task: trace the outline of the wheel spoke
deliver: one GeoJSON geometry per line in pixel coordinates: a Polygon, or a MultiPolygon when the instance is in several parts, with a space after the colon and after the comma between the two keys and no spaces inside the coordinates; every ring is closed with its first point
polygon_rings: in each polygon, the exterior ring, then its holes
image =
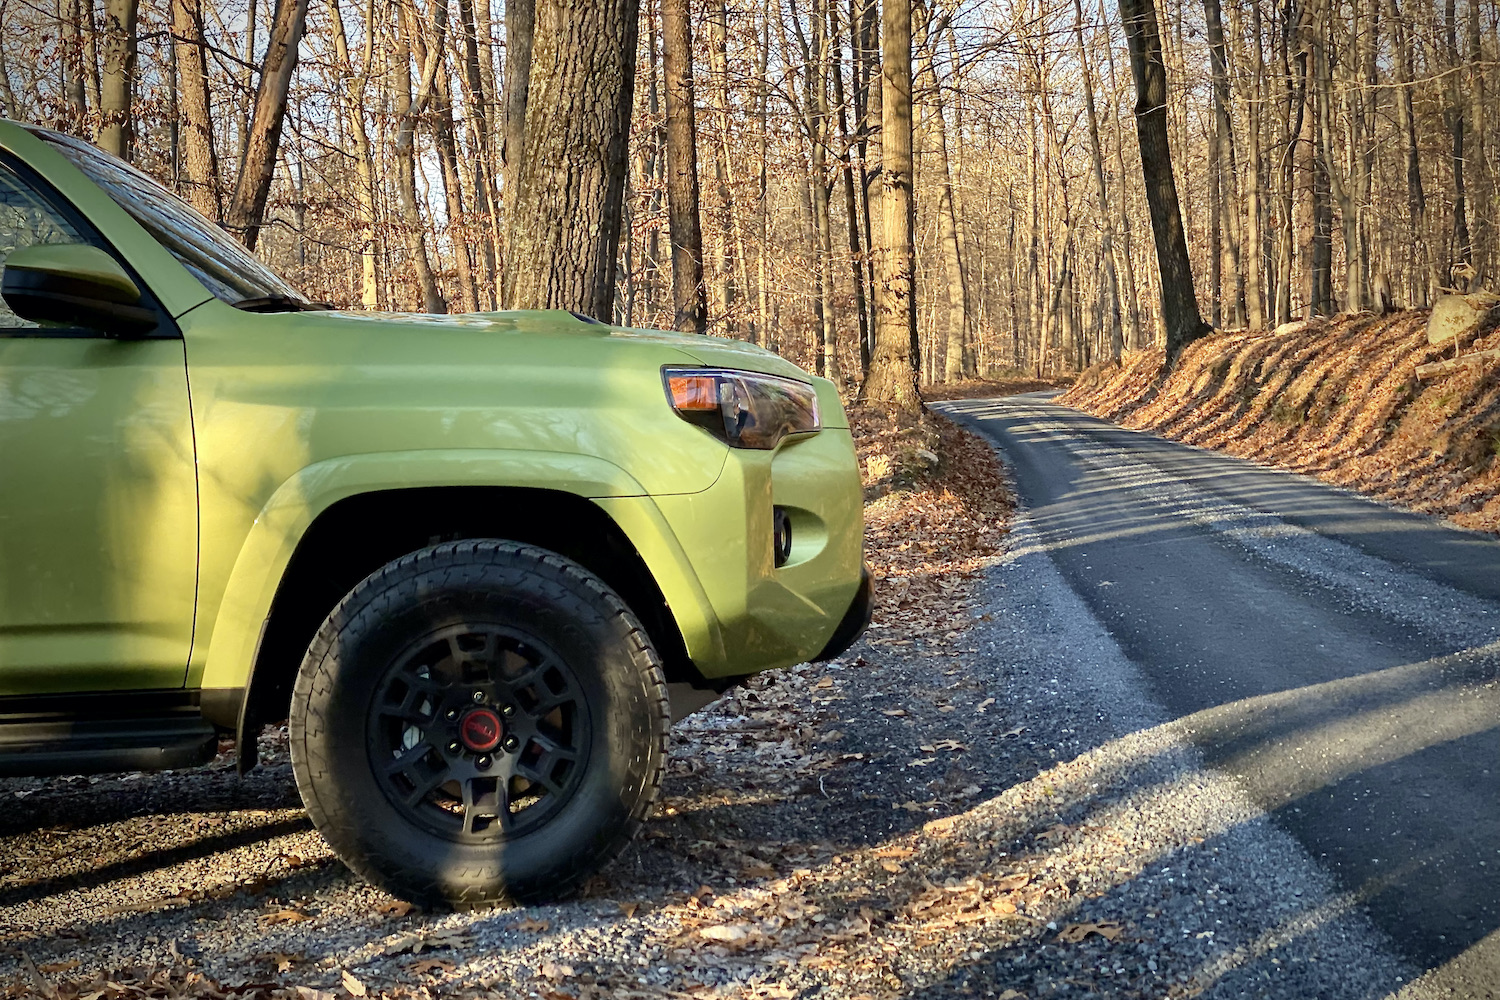
{"type": "Polygon", "coordinates": [[[410,672],[403,672],[392,680],[399,680],[407,689],[399,701],[389,698],[390,684],[386,686],[381,715],[409,721],[428,722],[439,712],[442,703],[443,686],[410,672]],[[425,700],[430,711],[424,713],[418,709],[425,700]]]}
{"type": "Polygon", "coordinates": [[[516,773],[530,782],[543,788],[551,795],[555,796],[560,794],[560,789],[555,782],[551,779],[546,770],[539,769],[524,765],[519,765],[516,769],[516,773]]]}
{"type": "MultiPolygon", "coordinates": [[[[446,781],[449,777],[449,770],[446,766],[421,774],[419,778],[411,772],[406,773],[407,780],[413,785],[413,789],[405,798],[405,803],[409,808],[417,806],[432,792],[446,781]]],[[[413,767],[413,772],[420,770],[413,767]]]]}
{"type": "Polygon", "coordinates": [[[503,829],[507,824],[509,810],[505,784],[497,779],[474,777],[462,781],[463,823],[462,828],[463,834],[470,835],[483,831],[475,830],[479,820],[492,819],[500,823],[503,829]],[[483,791],[478,788],[481,783],[490,787],[483,791]]]}
{"type": "Polygon", "coordinates": [[[538,719],[542,718],[561,706],[571,703],[578,699],[570,688],[561,694],[553,694],[549,697],[541,701],[535,706],[529,710],[529,714],[538,719]]]}

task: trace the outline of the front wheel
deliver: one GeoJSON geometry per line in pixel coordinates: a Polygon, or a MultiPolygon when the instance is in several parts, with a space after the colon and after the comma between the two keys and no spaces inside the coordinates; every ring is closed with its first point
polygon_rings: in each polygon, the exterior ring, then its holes
{"type": "Polygon", "coordinates": [[[669,720],[665,683],[659,661],[641,623],[606,584],[578,564],[540,548],[493,539],[435,545],[396,560],[365,579],[328,616],[306,654],[295,684],[289,720],[295,778],[313,823],[350,868],[393,893],[416,903],[463,906],[560,896],[619,854],[637,832],[659,793],[669,720]]]}

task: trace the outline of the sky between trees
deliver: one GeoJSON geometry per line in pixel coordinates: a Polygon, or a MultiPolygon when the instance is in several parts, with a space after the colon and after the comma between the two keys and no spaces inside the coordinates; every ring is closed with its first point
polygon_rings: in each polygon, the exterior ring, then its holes
{"type": "MultiPolygon", "coordinates": [[[[1263,328],[1312,314],[1374,307],[1387,288],[1398,305],[1423,306],[1439,289],[1492,280],[1496,253],[1497,146],[1488,105],[1500,50],[1500,3],[1484,0],[1160,0],[1154,9],[1135,0],[976,0],[911,2],[912,290],[908,315],[880,317],[893,280],[882,269],[895,154],[880,67],[893,67],[881,19],[911,0],[736,0],[433,0],[0,0],[0,113],[82,135],[118,151],[233,230],[311,297],[354,308],[462,310],[541,304],[563,284],[545,265],[567,249],[588,281],[565,294],[624,325],[692,328],[757,341],[853,387],[861,382],[878,329],[914,316],[917,368],[924,383],[1012,367],[1062,373],[1163,341],[1167,323],[1263,328]],[[1124,25],[1158,27],[1166,152],[1138,130],[1138,91],[1124,25]],[[1166,180],[1176,189],[1191,283],[1169,265],[1165,298],[1147,191],[1166,180]],[[560,175],[548,142],[582,157],[560,175]],[[1174,288],[1194,307],[1192,320],[1173,319],[1174,288]]],[[[910,349],[894,331],[884,345],[892,358],[910,349]]]]}

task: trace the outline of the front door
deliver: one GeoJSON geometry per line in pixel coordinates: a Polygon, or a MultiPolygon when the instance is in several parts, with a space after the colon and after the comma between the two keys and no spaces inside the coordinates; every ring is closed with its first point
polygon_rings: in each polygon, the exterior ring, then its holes
{"type": "MultiPolygon", "coordinates": [[[[148,340],[115,340],[90,331],[40,327],[19,318],[0,301],[0,696],[74,692],[179,688],[184,684],[193,631],[198,537],[195,460],[183,342],[168,321],[148,340]]],[[[36,242],[100,242],[87,225],[24,168],[0,160],[0,275],[9,252],[36,242]]]]}

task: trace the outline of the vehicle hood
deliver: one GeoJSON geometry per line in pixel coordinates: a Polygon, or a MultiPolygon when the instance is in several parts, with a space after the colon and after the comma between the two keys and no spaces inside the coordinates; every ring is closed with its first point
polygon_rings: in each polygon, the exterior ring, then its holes
{"type": "Polygon", "coordinates": [[[805,380],[811,377],[799,367],[774,353],[747,342],[711,336],[610,326],[560,310],[543,311],[509,311],[461,314],[441,314],[341,311],[317,314],[324,318],[361,323],[400,324],[409,328],[455,331],[462,330],[484,333],[589,338],[642,343],[675,349],[703,365],[739,369],[805,380]]]}

